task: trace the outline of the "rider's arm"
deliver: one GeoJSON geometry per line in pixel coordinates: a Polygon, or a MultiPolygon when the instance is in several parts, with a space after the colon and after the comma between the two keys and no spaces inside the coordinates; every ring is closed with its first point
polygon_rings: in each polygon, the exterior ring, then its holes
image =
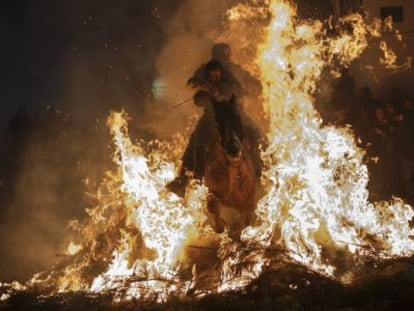
{"type": "Polygon", "coordinates": [[[203,83],[204,79],[205,64],[203,64],[195,71],[192,77],[188,79],[187,84],[189,86],[193,88],[200,86],[203,83]]]}

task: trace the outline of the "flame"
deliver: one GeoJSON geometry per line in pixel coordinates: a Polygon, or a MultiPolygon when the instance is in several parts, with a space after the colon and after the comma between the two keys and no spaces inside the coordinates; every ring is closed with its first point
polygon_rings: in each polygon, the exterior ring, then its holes
{"type": "MultiPolygon", "coordinates": [[[[413,229],[408,225],[414,214],[412,208],[399,199],[388,202],[368,202],[368,171],[364,161],[364,151],[357,147],[351,129],[323,126],[320,116],[313,106],[317,82],[326,66],[339,67],[347,66],[367,48],[369,38],[379,38],[381,25],[377,20],[368,25],[360,15],[353,14],[342,19],[343,26],[334,37],[328,35],[321,21],[301,21],[296,18],[295,7],[282,0],[266,1],[256,0],[250,4],[240,4],[229,11],[230,31],[243,19],[243,25],[252,19],[268,20],[267,26],[255,29],[254,41],[259,39],[255,66],[259,69],[266,111],[269,117],[268,148],[261,153],[264,163],[263,182],[267,190],[257,205],[257,223],[242,232],[241,241],[234,241],[226,232],[218,236],[209,227],[205,205],[208,188],[196,181],[191,181],[183,199],[167,190],[166,186],[177,174],[180,156],[186,143],[186,136],[176,136],[169,142],[157,141],[133,143],[128,134],[126,113],[111,113],[108,122],[116,149],[114,158],[118,170],[107,173],[101,187],[95,196],[96,206],[87,210],[89,217],[84,224],[72,223],[82,235],[81,245],[71,244],[68,249],[72,262],[42,279],[39,274],[30,281],[32,285],[50,281],[58,274],[56,286],[58,292],[85,291],[94,293],[113,292],[115,301],[133,299],[150,299],[162,302],[172,295],[182,296],[193,290],[198,294],[241,289],[259,276],[271,260],[266,256],[267,248],[277,246],[286,249],[287,256],[315,271],[344,282],[352,279],[352,274],[338,272],[338,253],[351,263],[345,270],[351,271],[352,263],[370,256],[385,258],[411,255],[414,251],[413,229]],[[197,289],[198,278],[196,265],[186,253],[186,248],[189,244],[203,239],[218,242],[219,281],[203,291],[197,289]]],[[[385,44],[380,45],[386,56],[383,64],[392,67],[396,60],[385,44]]]]}
{"type": "Polygon", "coordinates": [[[80,244],[76,244],[72,241],[71,241],[67,248],[67,254],[70,255],[74,255],[81,251],[83,248],[84,247],[80,244]]]}
{"type": "MultiPolygon", "coordinates": [[[[295,19],[295,11],[287,2],[273,1],[270,9],[274,17],[268,28],[267,39],[261,46],[258,60],[261,70],[270,122],[270,130],[268,136],[270,144],[263,157],[268,168],[264,173],[269,182],[269,190],[257,207],[260,226],[248,228],[244,233],[243,240],[249,243],[257,243],[266,248],[277,241],[289,250],[290,256],[314,270],[330,276],[335,276],[334,258],[329,258],[326,253],[331,249],[343,249],[351,255],[363,256],[366,249],[376,248],[383,258],[413,254],[414,246],[412,236],[413,232],[408,223],[414,215],[411,207],[401,201],[369,203],[367,190],[368,174],[367,168],[363,163],[364,152],[357,147],[350,129],[346,128],[323,127],[319,114],[314,110],[312,96],[324,66],[335,58],[343,65],[348,65],[366,49],[368,35],[376,36],[377,32],[372,30],[374,26],[366,27],[361,16],[353,15],[344,18],[343,22],[352,26],[352,32],[346,31],[338,37],[321,40],[320,36],[322,24],[318,22],[300,22],[295,19]]],[[[388,61],[394,64],[395,58],[388,61]]]]}
{"type": "Polygon", "coordinates": [[[110,174],[111,181],[106,181],[109,186],[107,194],[97,194],[101,205],[87,211],[92,218],[82,231],[92,252],[77,263],[66,268],[58,283],[59,292],[85,290],[96,292],[119,289],[124,280],[133,278],[140,280],[123,290],[122,299],[139,298],[141,294],[154,295],[161,301],[176,291],[181,291],[184,285],[190,286],[191,280],[178,286],[174,284],[175,280],[181,282],[178,277],[184,248],[189,241],[199,238],[208,229],[199,229],[206,220],[204,205],[207,189],[194,182],[190,185],[184,200],[166,190],[167,183],[173,179],[177,170],[177,164],[172,160],[178,156],[177,146],[183,145],[183,140],[179,137],[172,143],[153,141],[144,147],[144,143],[133,144],[128,136],[126,115],[122,113],[112,113],[108,121],[117,149],[113,159],[119,165],[118,174],[110,174]],[[88,283],[84,276],[84,270],[98,260],[106,261],[107,268],[88,283]],[[97,232],[105,224],[104,237],[97,232]],[[95,241],[102,237],[104,241],[95,241]],[[145,149],[151,149],[150,153],[145,149]]]}
{"type": "Polygon", "coordinates": [[[28,289],[28,286],[20,283],[17,281],[13,281],[10,283],[4,283],[0,282],[0,288],[2,291],[0,297],[0,302],[8,300],[14,292],[24,291],[28,289]]]}

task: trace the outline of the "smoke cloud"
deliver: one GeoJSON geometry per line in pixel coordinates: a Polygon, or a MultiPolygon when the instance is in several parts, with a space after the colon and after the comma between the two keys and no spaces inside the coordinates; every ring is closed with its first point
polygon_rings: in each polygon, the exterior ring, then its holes
{"type": "Polygon", "coordinates": [[[211,48],[215,39],[210,35],[223,29],[226,10],[230,7],[233,1],[182,1],[170,19],[162,20],[162,30],[164,38],[164,42],[157,57],[156,64],[158,71],[158,80],[160,87],[155,109],[162,118],[156,119],[149,119],[152,129],[156,132],[157,136],[166,138],[173,132],[182,132],[188,124],[189,120],[193,114],[197,114],[199,110],[192,104],[191,98],[194,91],[186,87],[186,82],[200,65],[210,60],[211,56],[211,48]]]}
{"type": "MultiPolygon", "coordinates": [[[[51,267],[64,252],[69,240],[76,237],[76,233],[66,229],[69,220],[86,218],[85,208],[92,206],[86,192],[95,192],[106,171],[112,168],[111,156],[113,151],[106,122],[109,111],[124,109],[132,116],[131,132],[137,137],[146,137],[150,136],[140,124],[144,117],[145,105],[150,103],[152,81],[156,75],[155,59],[162,42],[161,22],[154,15],[152,3],[129,0],[118,1],[116,7],[112,1],[71,1],[69,8],[65,2],[51,2],[40,7],[35,1],[26,1],[24,5],[13,7],[18,24],[16,31],[26,52],[25,66],[18,66],[21,76],[36,77],[36,81],[21,79],[14,87],[20,91],[12,92],[15,100],[25,107],[10,120],[3,146],[0,173],[0,281],[26,280],[34,273],[51,267]],[[20,96],[22,88],[32,96],[20,96]]],[[[23,60],[17,54],[13,60],[17,64],[23,60]]]]}
{"type": "Polygon", "coordinates": [[[112,1],[71,1],[70,9],[63,3],[53,3],[41,8],[32,0],[18,13],[30,12],[25,16],[24,41],[27,52],[27,74],[37,76],[36,93],[21,103],[30,110],[23,116],[15,118],[15,125],[9,127],[3,149],[0,188],[1,209],[0,236],[0,281],[27,280],[36,272],[50,268],[65,251],[68,242],[77,236],[67,228],[68,221],[87,217],[85,211],[92,203],[87,194],[96,190],[106,171],[113,168],[111,139],[105,122],[110,110],[125,109],[131,118],[129,128],[132,139],[170,138],[171,133],[184,131],[191,117],[201,112],[190,101],[176,108],[172,107],[192,97],[193,90],[186,88],[186,81],[199,66],[209,60],[211,46],[226,30],[224,14],[236,1],[154,1],[149,4],[145,1],[123,0],[114,5],[112,1]]]}

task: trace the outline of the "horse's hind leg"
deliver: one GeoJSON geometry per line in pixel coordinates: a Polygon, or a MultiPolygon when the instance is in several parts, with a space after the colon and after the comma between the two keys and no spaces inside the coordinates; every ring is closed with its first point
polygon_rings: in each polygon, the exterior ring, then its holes
{"type": "Polygon", "coordinates": [[[214,231],[218,233],[222,233],[224,230],[224,222],[222,218],[221,220],[220,213],[220,204],[215,195],[210,193],[209,193],[207,201],[207,207],[213,218],[212,220],[212,224],[214,231]]]}

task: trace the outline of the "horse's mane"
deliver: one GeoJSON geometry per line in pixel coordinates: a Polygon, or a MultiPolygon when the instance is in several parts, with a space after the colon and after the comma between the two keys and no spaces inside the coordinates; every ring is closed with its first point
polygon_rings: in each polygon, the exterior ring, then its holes
{"type": "Polygon", "coordinates": [[[244,136],[242,114],[240,107],[236,101],[234,95],[228,100],[223,100],[218,102],[216,101],[213,102],[213,110],[215,114],[215,120],[220,134],[224,133],[224,126],[230,126],[236,132],[239,138],[243,139],[244,136]]]}

